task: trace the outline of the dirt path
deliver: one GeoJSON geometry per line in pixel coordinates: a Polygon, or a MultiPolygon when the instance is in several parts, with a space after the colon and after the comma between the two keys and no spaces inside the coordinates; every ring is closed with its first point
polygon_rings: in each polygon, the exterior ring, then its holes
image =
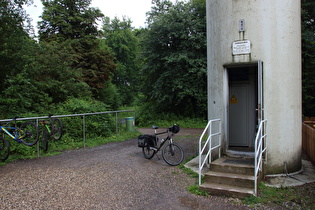
{"type": "MultiPolygon", "coordinates": [[[[63,152],[63,154],[52,157],[47,157],[31,160],[22,160],[0,167],[0,209],[138,209],[176,209],[246,209],[244,205],[235,204],[235,199],[219,197],[204,197],[191,194],[185,188],[195,184],[196,180],[190,177],[177,167],[168,166],[164,161],[154,157],[151,161],[143,158],[141,149],[137,147],[137,140],[133,139],[122,142],[108,144],[89,149],[63,152]]],[[[182,129],[178,136],[177,141],[184,149],[187,158],[196,152],[197,135],[200,130],[191,131],[182,129]]]]}

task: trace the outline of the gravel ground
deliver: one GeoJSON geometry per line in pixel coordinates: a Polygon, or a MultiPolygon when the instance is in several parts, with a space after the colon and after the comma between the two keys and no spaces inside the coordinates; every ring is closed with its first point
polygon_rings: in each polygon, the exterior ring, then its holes
{"type": "MultiPolygon", "coordinates": [[[[0,167],[0,209],[170,209],[174,210],[193,209],[246,209],[247,207],[238,203],[238,199],[210,196],[204,197],[191,194],[185,188],[195,184],[196,180],[190,177],[177,167],[168,166],[160,156],[160,160],[155,156],[150,160],[144,159],[141,149],[137,147],[137,140],[133,139],[122,142],[108,144],[89,149],[67,151],[57,156],[28,160],[22,160],[0,167]]],[[[186,158],[196,154],[197,150],[197,136],[186,136],[201,133],[201,129],[182,129],[178,135],[177,141],[184,149],[186,158]]],[[[143,129],[139,131],[151,133],[152,129],[147,130],[143,129]]]]}

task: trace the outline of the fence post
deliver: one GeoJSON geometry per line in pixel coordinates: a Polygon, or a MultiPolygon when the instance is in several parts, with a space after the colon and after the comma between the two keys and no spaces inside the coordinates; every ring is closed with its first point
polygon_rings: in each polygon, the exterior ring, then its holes
{"type": "Polygon", "coordinates": [[[39,126],[39,120],[40,119],[36,118],[36,122],[37,132],[37,139],[38,137],[37,146],[37,156],[39,159],[40,155],[40,144],[39,146],[40,142],[39,144],[40,140],[39,137],[40,139],[39,126]]]}
{"type": "Polygon", "coordinates": [[[116,138],[118,135],[118,112],[115,113],[116,129],[116,138]]]}
{"type": "Polygon", "coordinates": [[[86,142],[85,129],[85,115],[82,116],[83,122],[83,135],[84,145],[84,149],[86,146],[86,142]]]}

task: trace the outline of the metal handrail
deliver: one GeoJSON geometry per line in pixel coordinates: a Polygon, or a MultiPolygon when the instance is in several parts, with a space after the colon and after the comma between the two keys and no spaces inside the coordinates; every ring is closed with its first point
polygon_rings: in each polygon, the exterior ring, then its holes
{"type": "MultiPolygon", "coordinates": [[[[262,120],[264,121],[261,121],[256,135],[255,142],[255,173],[254,171],[255,187],[254,192],[257,197],[257,184],[258,174],[262,169],[263,152],[264,153],[265,153],[267,148],[266,141],[267,133],[266,135],[266,130],[267,120],[262,120]]],[[[267,161],[267,152],[265,155],[265,164],[267,161]]]]}
{"type": "MultiPolygon", "coordinates": [[[[216,149],[221,147],[221,137],[220,139],[221,133],[221,121],[220,119],[216,119],[214,120],[210,120],[204,130],[199,140],[199,167],[198,171],[199,177],[199,185],[201,185],[201,171],[208,158],[208,164],[211,163],[211,154],[212,150],[216,149]],[[219,131],[215,133],[212,133],[212,126],[214,122],[219,122],[219,131]],[[209,127],[209,135],[203,147],[202,149],[202,140],[209,127]],[[212,146],[212,137],[214,137],[215,136],[219,136],[219,140],[217,145],[212,146]],[[203,161],[202,160],[202,155],[205,150],[208,145],[208,147],[209,149],[203,161]]],[[[221,156],[221,152],[219,148],[219,157],[221,156]]]]}

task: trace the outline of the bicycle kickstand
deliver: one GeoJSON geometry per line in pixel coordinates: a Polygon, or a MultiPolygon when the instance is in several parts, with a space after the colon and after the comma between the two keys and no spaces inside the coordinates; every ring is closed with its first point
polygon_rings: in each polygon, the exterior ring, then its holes
{"type": "Polygon", "coordinates": [[[160,160],[161,160],[158,154],[156,152],[156,155],[159,161],[160,160]]]}

